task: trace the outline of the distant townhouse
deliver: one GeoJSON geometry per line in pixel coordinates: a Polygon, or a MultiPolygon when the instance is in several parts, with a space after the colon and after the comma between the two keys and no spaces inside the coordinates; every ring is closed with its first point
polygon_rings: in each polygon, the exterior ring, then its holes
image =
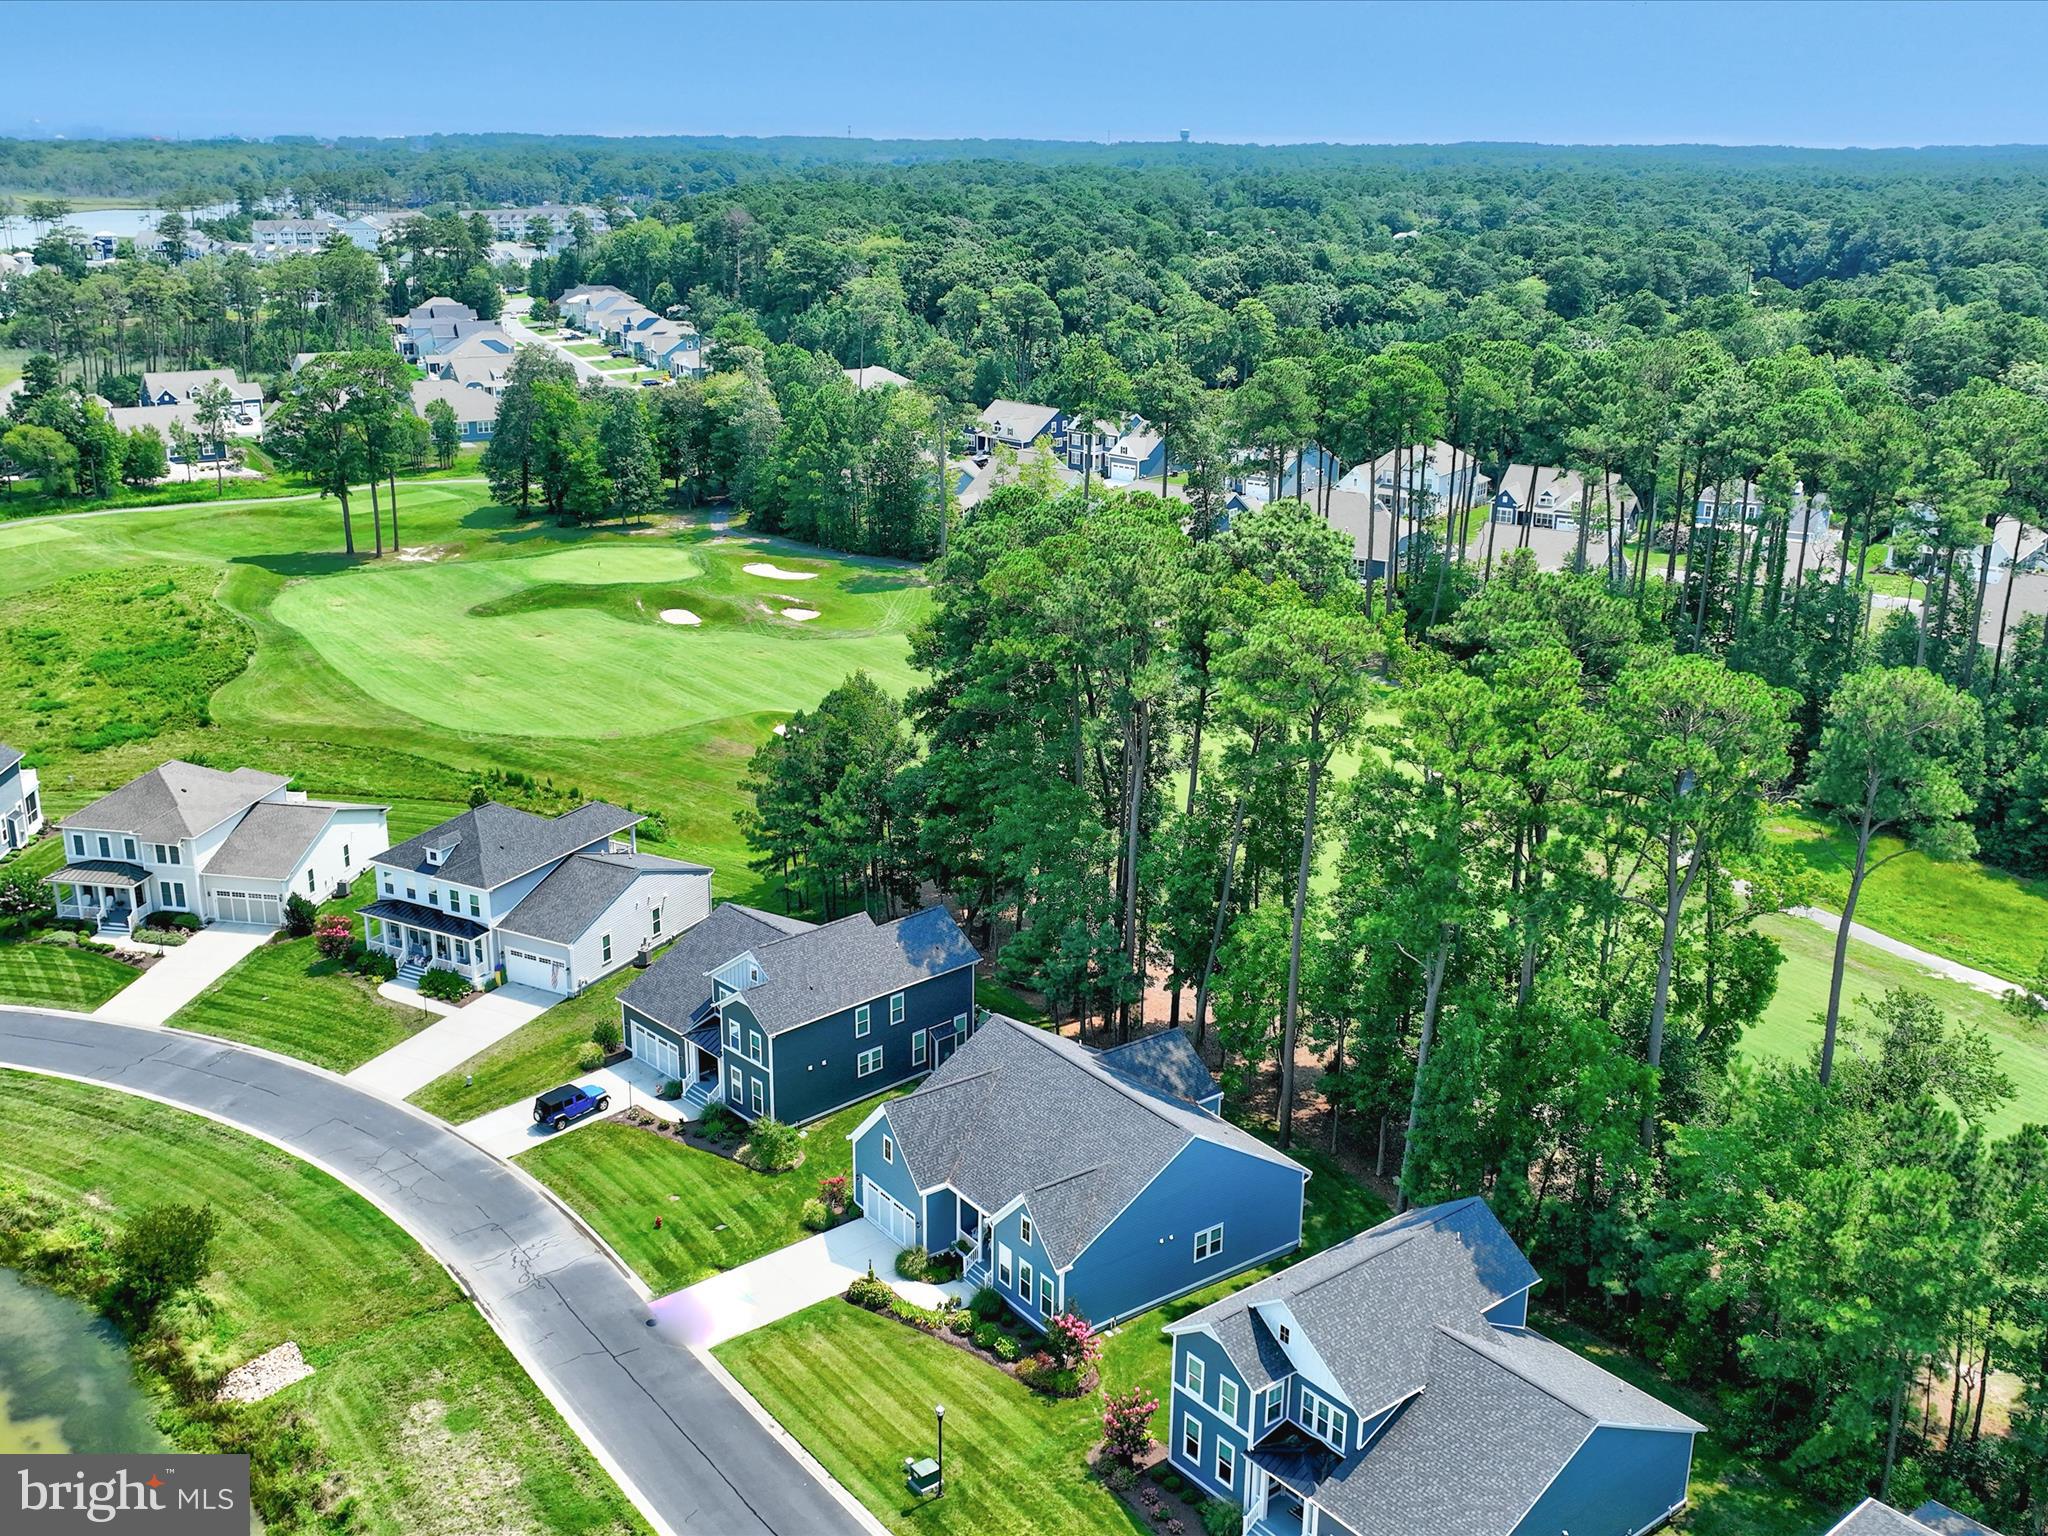
{"type": "Polygon", "coordinates": [[[479,985],[492,974],[556,995],[572,995],[703,919],[709,907],[709,867],[638,852],[636,829],[642,815],[595,800],[552,818],[489,801],[372,858],[378,899],[362,909],[367,944],[399,961],[401,977],[413,981],[428,968],[449,969],[479,985]]]}
{"type": "Polygon", "coordinates": [[[39,777],[35,770],[24,765],[22,752],[0,742],[0,852],[11,852],[27,845],[41,831],[44,819],[39,790],[39,777]]]}
{"type": "Polygon", "coordinates": [[[387,842],[386,806],[309,798],[291,789],[283,776],[243,767],[229,773],[173,759],[63,819],[59,826],[67,862],[44,881],[55,888],[59,915],[94,920],[101,932],[125,933],[138,918],[153,911],[192,913],[206,920],[274,928],[282,924],[284,903],[294,893],[316,903],[350,884],[369,850],[387,842]]]}
{"type": "Polygon", "coordinates": [[[1937,1501],[1930,1500],[1917,1507],[1910,1516],[1874,1498],[1867,1498],[1827,1531],[1824,1536],[2000,1536],[1992,1528],[1937,1501]]]}
{"type": "Polygon", "coordinates": [[[979,956],[943,906],[924,909],[891,922],[875,923],[865,912],[818,926],[726,903],[621,993],[622,1023],[633,1054],[686,1086],[685,1107],[691,1111],[714,1097],[742,1118],[772,1117],[791,1124],[804,1123],[929,1071],[935,1055],[967,1032],[973,1015],[973,970],[979,956]]]}
{"type": "Polygon", "coordinates": [[[1170,1030],[1103,1052],[992,1013],[910,1094],[882,1105],[852,1134],[855,1192],[865,1218],[899,1245],[961,1250],[968,1280],[992,1286],[1032,1323],[1074,1309],[1100,1328],[1296,1248],[1301,1240],[1306,1169],[1220,1116],[1220,1091],[1181,1030],[1170,1030]]]}
{"type": "Polygon", "coordinates": [[[454,413],[460,436],[465,442],[488,442],[493,435],[499,400],[495,391],[486,387],[466,385],[453,379],[437,378],[414,381],[410,387],[413,413],[423,419],[427,418],[429,405],[436,400],[445,401],[454,413]]]}
{"type": "Polygon", "coordinates": [[[1168,1431],[1171,1466],[1205,1490],[1241,1506],[1246,1536],[1411,1536],[1424,1531],[1476,1536],[1638,1536],[1668,1522],[1686,1503],[1693,1442],[1703,1426],[1527,1327],[1527,1297],[1540,1278],[1482,1200],[1470,1199],[1410,1211],[1166,1326],[1173,1345],[1168,1431]]]}
{"type": "Polygon", "coordinates": [[[604,337],[611,346],[633,353],[641,336],[667,323],[661,315],[646,306],[636,301],[607,310],[604,315],[604,337]]]}
{"type": "Polygon", "coordinates": [[[618,302],[631,302],[631,296],[613,285],[599,284],[583,284],[566,291],[556,302],[564,321],[579,328],[588,328],[586,321],[590,310],[601,303],[618,302]]]}
{"type": "Polygon", "coordinates": [[[911,380],[895,371],[879,365],[869,365],[864,367],[844,368],[843,374],[856,390],[863,391],[884,386],[907,388],[911,386],[911,380]]]}
{"type": "Polygon", "coordinates": [[[334,227],[360,249],[377,251],[385,237],[408,215],[376,211],[365,211],[350,215],[335,215],[334,227]]]}
{"type": "Polygon", "coordinates": [[[328,217],[255,219],[251,221],[251,249],[257,260],[266,262],[292,255],[319,251],[329,237],[341,232],[339,222],[328,217]]]}
{"type": "Polygon", "coordinates": [[[526,208],[504,207],[474,210],[470,216],[482,218],[498,240],[528,246],[528,233],[535,219],[547,219],[550,231],[549,239],[544,249],[547,255],[557,254],[573,242],[572,226],[575,216],[580,213],[593,228],[603,228],[603,217],[596,208],[543,204],[526,208]]]}
{"type": "Polygon", "coordinates": [[[154,429],[162,436],[174,461],[182,462],[173,433],[173,424],[182,424],[192,432],[202,461],[210,463],[230,453],[225,437],[257,439],[261,435],[263,420],[261,387],[241,381],[232,369],[145,372],[140,383],[138,406],[109,408],[110,422],[123,433],[143,425],[154,429]],[[193,394],[215,380],[229,389],[231,403],[222,440],[217,441],[202,434],[194,411],[193,394]]]}
{"type": "Polygon", "coordinates": [[[1065,445],[1065,417],[1058,407],[999,398],[988,405],[967,432],[976,453],[988,453],[998,444],[1014,449],[1020,449],[1050,438],[1054,450],[1063,452],[1065,445]]]}
{"type": "Polygon", "coordinates": [[[1576,532],[1583,512],[1590,528],[1604,528],[1610,492],[1617,526],[1625,531],[1634,527],[1638,513],[1638,502],[1618,476],[1610,476],[1607,489],[1596,483],[1589,486],[1586,478],[1574,470],[1538,466],[1532,476],[1531,466],[1510,463],[1503,471],[1489,508],[1492,522],[1509,526],[1576,532]]]}

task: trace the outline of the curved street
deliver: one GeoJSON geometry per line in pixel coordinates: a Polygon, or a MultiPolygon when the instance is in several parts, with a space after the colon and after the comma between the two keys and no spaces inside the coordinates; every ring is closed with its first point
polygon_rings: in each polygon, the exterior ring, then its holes
{"type": "Polygon", "coordinates": [[[68,1076],[200,1112],[270,1140],[345,1182],[393,1219],[451,1270],[523,1366],[658,1529],[701,1536],[846,1536],[880,1529],[668,1329],[656,1326],[644,1297],[596,1240],[530,1181],[437,1121],[308,1066],[204,1037],[35,1010],[0,1007],[0,1066],[68,1076]]]}

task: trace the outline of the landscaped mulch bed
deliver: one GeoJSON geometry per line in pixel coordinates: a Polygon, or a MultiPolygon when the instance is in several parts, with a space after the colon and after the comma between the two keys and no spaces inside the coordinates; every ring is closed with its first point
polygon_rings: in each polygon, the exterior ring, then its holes
{"type": "Polygon", "coordinates": [[[1156,1444],[1137,1465],[1137,1475],[1127,1487],[1118,1487],[1105,1475],[1100,1446],[1090,1450],[1087,1461],[1099,1480],[1139,1518],[1165,1536],[1201,1536],[1205,1529],[1196,1501],[1201,1495],[1192,1498],[1170,1490],[1159,1481],[1168,1475],[1178,1480],[1180,1475],[1168,1465],[1166,1447],[1156,1444]]]}
{"type": "MultiPolygon", "coordinates": [[[[983,1349],[971,1334],[957,1334],[944,1323],[934,1329],[926,1329],[915,1322],[886,1309],[879,1310],[864,1307],[849,1294],[842,1298],[852,1305],[890,1319],[913,1331],[925,1334],[973,1356],[1009,1376],[1041,1395],[1073,1399],[1084,1398],[1096,1391],[1100,1383],[1100,1371],[1092,1367],[1081,1376],[1074,1392],[1057,1394],[1042,1391],[1020,1368],[1028,1365],[1039,1350],[1033,1350],[1020,1339],[1020,1359],[1006,1362],[990,1350],[983,1349]]],[[[942,1315],[949,1321],[956,1312],[965,1312],[964,1308],[948,1308],[942,1315]]],[[[1002,1329],[1014,1339],[1017,1335],[1009,1329],[1002,1329]]]]}

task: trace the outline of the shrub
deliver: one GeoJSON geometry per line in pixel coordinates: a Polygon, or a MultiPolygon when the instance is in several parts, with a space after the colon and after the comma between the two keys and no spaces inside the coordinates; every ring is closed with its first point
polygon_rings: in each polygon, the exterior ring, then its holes
{"type": "Polygon", "coordinates": [[[926,1249],[921,1246],[913,1246],[904,1249],[896,1256],[895,1267],[898,1276],[913,1281],[924,1281],[927,1277],[929,1266],[929,1256],[926,1249]]]}
{"type": "Polygon", "coordinates": [[[833,1214],[823,1201],[816,1198],[805,1200],[800,1210],[800,1220],[803,1226],[812,1232],[821,1232],[830,1228],[834,1223],[833,1214]]]}
{"type": "Polygon", "coordinates": [[[284,925],[287,933],[293,938],[302,938],[312,934],[317,916],[317,908],[303,894],[293,893],[284,904],[284,925]]]}
{"type": "Polygon", "coordinates": [[[884,1282],[871,1275],[857,1277],[844,1293],[847,1300],[870,1311],[885,1311],[897,1299],[892,1289],[884,1282]]]}
{"type": "Polygon", "coordinates": [[[1058,1366],[1050,1355],[1041,1351],[1025,1357],[1018,1365],[1016,1374],[1025,1384],[1043,1395],[1061,1398],[1069,1398],[1081,1395],[1083,1378],[1079,1371],[1058,1366]]]}
{"type": "Polygon", "coordinates": [[[699,1134],[711,1140],[724,1141],[736,1132],[737,1125],[736,1118],[723,1103],[708,1103],[697,1123],[699,1134]]]}
{"type": "Polygon", "coordinates": [[[848,1205],[850,1182],[847,1175],[834,1175],[819,1180],[818,1198],[836,1214],[843,1213],[848,1205]]]}
{"type": "Polygon", "coordinates": [[[623,1037],[619,1018],[609,1014],[599,1017],[592,1030],[591,1039],[607,1053],[615,1052],[621,1048],[623,1037]]]}
{"type": "Polygon", "coordinates": [[[396,979],[398,967],[396,959],[391,955],[381,952],[367,952],[360,964],[361,973],[375,980],[387,982],[396,979]]]}
{"type": "Polygon", "coordinates": [[[1020,1359],[1022,1352],[1021,1347],[1015,1339],[1006,1334],[998,1333],[992,1347],[997,1359],[1005,1363],[1014,1363],[1020,1359]]]}
{"type": "Polygon", "coordinates": [[[78,947],[81,942],[81,935],[75,931],[61,928],[47,931],[36,937],[34,942],[55,947],[78,947]]]}
{"type": "Polygon", "coordinates": [[[670,1078],[664,1080],[658,1090],[658,1097],[665,1101],[674,1101],[680,1099],[684,1091],[684,1084],[678,1079],[670,1078]]]}
{"type": "Polygon", "coordinates": [[[129,1220],[112,1245],[119,1305],[134,1318],[146,1321],[167,1301],[198,1283],[209,1271],[211,1246],[218,1227],[218,1218],[212,1207],[165,1204],[145,1208],[129,1220]]]}
{"type": "MultiPolygon", "coordinates": [[[[1123,1461],[1112,1460],[1104,1463],[1101,1468],[1101,1480],[1113,1491],[1124,1492],[1135,1486],[1138,1476],[1135,1468],[1123,1461]]],[[[1234,1529],[1227,1536],[1239,1536],[1238,1530],[1234,1529]]]]}
{"type": "Polygon", "coordinates": [[[977,1346],[983,1350],[993,1352],[997,1339],[1004,1337],[993,1323],[984,1321],[977,1324],[974,1328],[972,1337],[977,1346]]]}
{"type": "Polygon", "coordinates": [[[1243,1526],[1244,1515],[1242,1509],[1235,1503],[1225,1499],[1210,1497],[1200,1501],[1197,1512],[1207,1536],[1240,1536],[1243,1526]]]}
{"type": "Polygon", "coordinates": [[[202,919],[195,913],[184,911],[171,911],[153,914],[150,920],[152,926],[173,928],[188,933],[199,932],[204,926],[202,919]]]}
{"type": "Polygon", "coordinates": [[[595,1042],[586,1041],[579,1047],[577,1057],[577,1069],[579,1073],[588,1073],[596,1070],[603,1065],[604,1053],[595,1042]]]}
{"type": "Polygon", "coordinates": [[[1006,1305],[998,1292],[991,1287],[984,1285],[978,1289],[969,1303],[969,1308],[978,1319],[985,1322],[992,1320],[1002,1313],[1006,1305]]]}
{"type": "Polygon", "coordinates": [[[1104,1393],[1103,1432],[1102,1449],[1104,1456],[1134,1467],[1149,1453],[1154,1443],[1150,1426],[1159,1402],[1140,1385],[1119,1393],[1104,1393]]]}
{"type": "Polygon", "coordinates": [[[956,1335],[964,1338],[972,1336],[976,1327],[972,1314],[964,1309],[956,1309],[949,1315],[948,1324],[950,1331],[956,1335]]]}
{"type": "Polygon", "coordinates": [[[758,1171],[771,1173],[787,1171],[802,1161],[803,1151],[798,1131],[771,1117],[765,1117],[754,1122],[746,1144],[749,1163],[758,1171]]]}
{"type": "Polygon", "coordinates": [[[348,955],[355,942],[351,921],[344,915],[336,913],[320,917],[316,922],[313,931],[317,952],[331,960],[341,960],[348,955]]]}
{"type": "Polygon", "coordinates": [[[1096,1364],[1101,1356],[1101,1343],[1097,1334],[1079,1314],[1070,1310],[1056,1315],[1047,1320],[1045,1339],[1047,1351],[1058,1368],[1079,1373],[1096,1364]]]}
{"type": "Polygon", "coordinates": [[[138,942],[156,945],[163,947],[177,947],[187,942],[188,935],[179,930],[150,926],[136,929],[133,936],[138,942]]]}
{"type": "Polygon", "coordinates": [[[469,996],[475,989],[467,978],[452,970],[436,967],[426,971],[420,979],[419,988],[422,995],[438,1001],[453,1003],[469,996]]]}
{"type": "Polygon", "coordinates": [[[926,1332],[937,1332],[944,1320],[942,1315],[938,1310],[919,1306],[901,1298],[891,1300],[887,1310],[896,1319],[926,1332]]]}
{"type": "Polygon", "coordinates": [[[929,1253],[927,1260],[924,1279],[934,1282],[943,1282],[957,1279],[961,1273],[964,1261],[961,1253],[949,1248],[929,1253]]]}

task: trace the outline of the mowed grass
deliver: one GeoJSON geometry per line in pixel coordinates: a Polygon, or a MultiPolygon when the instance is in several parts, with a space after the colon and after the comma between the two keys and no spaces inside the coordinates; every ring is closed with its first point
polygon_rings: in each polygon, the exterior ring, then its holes
{"type": "MultiPolygon", "coordinates": [[[[1855,1050],[1860,1000],[1878,1001],[1887,991],[1902,987],[1932,998],[1951,1021],[1970,1023],[1987,1031],[2016,1095],[1986,1120],[1991,1134],[2004,1135],[2024,1124],[2048,1122],[2048,1027],[2030,1027],[2006,1011],[1998,998],[1927,972],[1912,963],[1852,939],[1848,952],[1843,994],[1843,1017],[1848,1030],[1838,1049],[1855,1050]]],[[[1755,1057],[1807,1061],[1821,1044],[1835,939],[1831,929],[1794,916],[1763,919],[1758,928],[1778,943],[1786,956],[1777,976],[1777,991],[1759,1022],[1743,1037],[1741,1051],[1755,1057]]]]}
{"type": "Polygon", "coordinates": [[[369,1204],[323,1173],[253,1138],[165,1106],[86,1085],[0,1072],[0,1091],[8,1106],[8,1134],[0,1145],[0,1178],[105,1209],[112,1220],[163,1201],[209,1205],[220,1222],[205,1289],[204,1346],[223,1365],[237,1364],[290,1339],[298,1344],[316,1373],[248,1411],[258,1417],[297,1408],[334,1462],[338,1495],[355,1499],[361,1530],[376,1536],[470,1536],[484,1531],[625,1532],[645,1530],[634,1512],[439,1265],[369,1204]]]}
{"type": "Polygon", "coordinates": [[[456,1124],[576,1079],[578,1054],[601,1019],[620,1020],[618,995],[640,972],[629,965],[551,1008],[410,1096],[409,1103],[456,1124]]]}
{"type": "MultiPolygon", "coordinates": [[[[311,937],[291,939],[280,936],[250,954],[171,1018],[169,1025],[271,1049],[345,1074],[434,1021],[437,1015],[379,997],[373,981],[320,956],[311,937]]],[[[344,912],[354,920],[354,910],[374,897],[370,875],[361,875],[349,900],[324,904],[321,913],[344,912]]]]}
{"type": "Polygon", "coordinates": [[[783,1174],[759,1174],[733,1161],[652,1132],[619,1123],[602,1123],[519,1154],[518,1164],[546,1184],[591,1224],[659,1295],[679,1289],[811,1235],[798,1218],[802,1204],[816,1195],[821,1179],[850,1173],[851,1149],[847,1136],[872,1110],[881,1097],[850,1106],[805,1128],[805,1162],[783,1174]]]}
{"type": "Polygon", "coordinates": [[[140,974],[136,969],[94,952],[49,944],[23,942],[0,945],[0,1003],[48,1007],[90,1013],[115,996],[140,974]]]}
{"type": "MultiPolygon", "coordinates": [[[[2048,950],[2048,881],[2027,880],[1976,861],[1940,862],[1906,851],[1867,877],[1859,896],[1855,920],[1888,936],[2015,982],[2036,975],[2048,950]]],[[[1855,859],[1853,834],[1818,819],[1789,811],[1772,817],[1768,829],[1773,840],[1801,856],[1819,885],[1819,904],[1840,912],[1855,859]]],[[[1872,859],[1895,854],[1903,846],[1898,838],[1880,838],[1873,842],[1872,859]]]]}

